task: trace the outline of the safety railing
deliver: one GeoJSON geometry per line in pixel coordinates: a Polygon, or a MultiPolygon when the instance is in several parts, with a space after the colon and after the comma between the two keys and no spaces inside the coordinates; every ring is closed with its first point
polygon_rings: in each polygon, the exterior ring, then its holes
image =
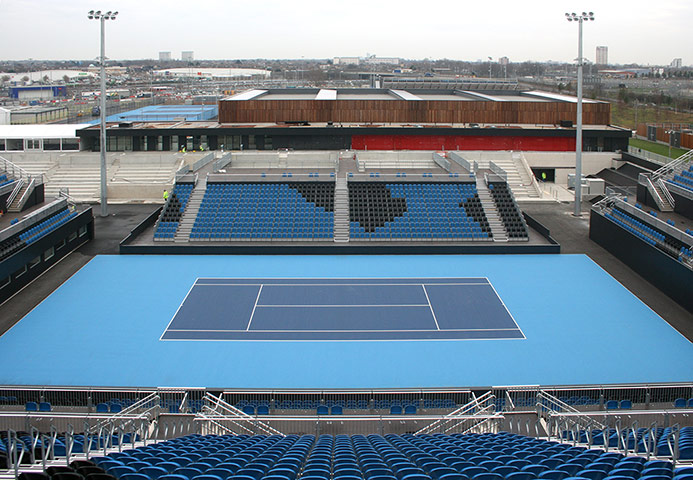
{"type": "Polygon", "coordinates": [[[673,161],[671,161],[654,172],[651,176],[652,181],[655,182],[661,178],[666,179],[669,175],[673,174],[676,170],[680,168],[686,163],[690,162],[693,158],[693,150],[690,150],[673,161]]]}
{"type": "Polygon", "coordinates": [[[472,174],[475,172],[475,168],[470,162],[457,152],[452,151],[448,153],[448,158],[459,165],[466,170],[472,174]]]}
{"type": "Polygon", "coordinates": [[[230,165],[231,165],[232,161],[232,154],[233,153],[229,152],[224,154],[216,161],[214,165],[213,172],[216,173],[230,165]]]}
{"type": "Polygon", "coordinates": [[[489,169],[495,174],[507,182],[507,172],[492,161],[490,161],[489,164],[489,169]]]}
{"type": "Polygon", "coordinates": [[[662,178],[659,178],[656,183],[659,188],[662,192],[663,193],[666,200],[671,206],[672,208],[675,207],[675,200],[674,198],[665,184],[662,178]]]}
{"type": "Polygon", "coordinates": [[[215,153],[211,152],[195,162],[192,167],[192,171],[195,172],[212,162],[215,158],[215,153]]]}
{"type": "MultiPolygon", "coordinates": [[[[252,431],[245,426],[250,423],[261,432],[267,434],[281,434],[280,431],[257,419],[221,399],[221,396],[217,397],[208,393],[203,398],[205,404],[201,413],[199,414],[202,420],[209,421],[213,421],[217,424],[221,425],[222,421],[227,421],[245,430],[252,431]]],[[[228,429],[230,433],[234,430],[228,429]]]]}
{"type": "Polygon", "coordinates": [[[9,196],[6,201],[6,207],[9,208],[12,204],[21,191],[25,183],[25,179],[19,179],[15,184],[14,188],[9,196]]]}
{"type": "Polygon", "coordinates": [[[28,201],[35,188],[35,179],[31,178],[27,187],[19,199],[17,207],[20,211],[28,201]]]}
{"type": "Polygon", "coordinates": [[[551,426],[555,427],[562,422],[571,422],[576,425],[583,428],[591,427],[595,426],[599,428],[606,427],[590,418],[587,419],[587,424],[585,424],[585,418],[581,416],[569,417],[564,416],[564,413],[581,413],[578,409],[570,405],[545,391],[539,391],[537,394],[537,414],[539,418],[544,418],[548,423],[549,436],[551,436],[551,426]]]}
{"type": "Polygon", "coordinates": [[[32,178],[36,179],[36,184],[39,185],[43,183],[43,174],[31,174],[25,170],[4,157],[0,156],[0,170],[3,170],[13,177],[18,180],[23,179],[27,181],[32,178]]]}
{"type": "Polygon", "coordinates": [[[490,415],[495,419],[503,416],[495,413],[495,395],[489,391],[477,398],[474,394],[471,401],[446,415],[442,419],[436,420],[417,431],[417,434],[437,432],[438,433],[444,433],[459,425],[468,423],[470,425],[465,425],[468,430],[477,425],[491,419],[487,417],[490,415]]]}

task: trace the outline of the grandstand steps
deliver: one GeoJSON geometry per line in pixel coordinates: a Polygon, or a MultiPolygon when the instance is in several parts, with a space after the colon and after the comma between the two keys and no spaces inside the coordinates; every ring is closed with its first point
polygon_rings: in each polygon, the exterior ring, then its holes
{"type": "Polygon", "coordinates": [[[350,224],[349,201],[349,197],[347,180],[345,176],[339,175],[336,179],[335,185],[334,202],[334,243],[345,243],[349,241],[349,228],[350,224]]]}
{"type": "Polygon", "coordinates": [[[174,237],[174,243],[186,243],[189,241],[194,223],[200,209],[201,204],[206,191],[207,183],[207,178],[205,177],[198,181],[188,200],[185,210],[182,216],[177,230],[174,237]]]}
{"type": "Polygon", "coordinates": [[[523,161],[523,157],[521,152],[512,152],[511,158],[516,168],[523,185],[524,186],[528,197],[533,198],[540,198],[542,195],[539,186],[535,180],[533,175],[526,162],[523,161]]]}
{"type": "Polygon", "coordinates": [[[7,211],[12,213],[16,213],[21,212],[22,207],[21,202],[22,197],[29,188],[30,182],[25,181],[18,193],[10,205],[8,206],[7,211]]]}
{"type": "Polygon", "coordinates": [[[476,182],[478,195],[481,202],[490,227],[494,242],[508,242],[509,238],[506,231],[503,223],[499,215],[494,201],[482,175],[477,177],[476,182]]]}
{"type": "Polygon", "coordinates": [[[657,201],[659,210],[663,212],[672,212],[675,210],[671,204],[667,199],[668,195],[664,191],[662,187],[658,182],[654,182],[652,185],[661,200],[661,203],[657,201]]]}
{"type": "Polygon", "coordinates": [[[45,187],[45,196],[49,198],[57,197],[62,189],[67,189],[68,193],[73,197],[81,200],[88,199],[98,199],[100,192],[100,166],[98,164],[91,166],[86,166],[66,168],[61,167],[49,177],[45,187]]]}

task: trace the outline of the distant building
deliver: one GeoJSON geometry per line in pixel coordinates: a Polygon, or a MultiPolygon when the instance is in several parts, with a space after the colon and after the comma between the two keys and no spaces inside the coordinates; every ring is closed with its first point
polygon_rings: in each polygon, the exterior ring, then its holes
{"type": "Polygon", "coordinates": [[[194,59],[194,52],[192,51],[182,51],[181,53],[181,57],[182,61],[193,61],[194,59]]]}
{"type": "Polygon", "coordinates": [[[503,66],[507,66],[509,63],[509,58],[506,56],[504,56],[499,58],[499,64],[503,66]]]}
{"type": "Polygon", "coordinates": [[[682,66],[682,58],[674,58],[670,65],[673,68],[681,68],[682,66]]]}
{"type": "Polygon", "coordinates": [[[169,51],[161,51],[163,52],[159,52],[159,61],[170,61],[171,59],[171,52],[169,51]]]}
{"type": "Polygon", "coordinates": [[[22,101],[26,101],[58,98],[59,97],[67,97],[67,88],[64,86],[19,86],[15,87],[10,87],[9,96],[14,99],[22,101]]]}
{"type": "Polygon", "coordinates": [[[361,61],[359,57],[334,57],[333,62],[334,65],[359,65],[361,61]]]}
{"type": "Polygon", "coordinates": [[[608,47],[606,46],[597,46],[596,49],[596,64],[601,65],[607,65],[608,63],[608,47]]]}
{"type": "Polygon", "coordinates": [[[399,65],[400,63],[400,59],[396,57],[381,57],[371,56],[366,58],[364,63],[369,64],[378,64],[399,65]]]}

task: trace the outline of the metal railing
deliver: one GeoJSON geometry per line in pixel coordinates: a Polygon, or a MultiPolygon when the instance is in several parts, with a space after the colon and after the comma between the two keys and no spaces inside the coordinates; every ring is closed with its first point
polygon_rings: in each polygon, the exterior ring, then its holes
{"type": "Polygon", "coordinates": [[[682,167],[685,163],[690,162],[693,158],[693,150],[690,150],[676,159],[671,161],[659,169],[654,172],[651,176],[652,180],[655,182],[660,179],[664,179],[675,172],[678,169],[682,167]]]}
{"type": "MultiPolygon", "coordinates": [[[[656,188],[654,183],[649,175],[644,175],[648,191],[650,193],[658,207],[661,210],[665,209],[667,205],[660,195],[656,188]]],[[[656,181],[658,182],[661,181],[661,178],[656,181]]]]}
{"type": "Polygon", "coordinates": [[[215,158],[215,153],[211,152],[195,162],[192,167],[192,171],[195,172],[212,162],[215,158]]]}
{"type": "Polygon", "coordinates": [[[473,165],[461,155],[457,152],[452,151],[448,153],[448,158],[450,159],[472,174],[476,171],[473,165]]]}
{"type": "Polygon", "coordinates": [[[43,184],[43,174],[33,175],[4,157],[0,156],[0,166],[9,174],[18,180],[23,179],[28,181],[29,179],[34,178],[37,180],[37,184],[43,184]]]}
{"type": "Polygon", "coordinates": [[[495,396],[490,390],[479,397],[473,396],[472,400],[439,420],[434,421],[428,425],[418,430],[416,434],[429,433],[444,433],[448,432],[454,428],[464,425],[464,431],[471,431],[474,427],[488,423],[489,420],[495,420],[503,418],[501,414],[496,414],[495,396]]]}
{"type": "Polygon", "coordinates": [[[637,148],[638,147],[628,146],[628,152],[629,154],[641,157],[653,162],[661,165],[665,165],[671,162],[676,159],[667,156],[658,154],[645,150],[637,148]]]}
{"type": "Polygon", "coordinates": [[[228,152],[224,154],[215,162],[213,172],[216,173],[223,169],[232,163],[232,152],[228,152]]]}
{"type": "Polygon", "coordinates": [[[35,179],[31,177],[29,184],[19,199],[17,208],[21,211],[21,210],[27,202],[35,187],[35,179]]]}
{"type": "Polygon", "coordinates": [[[7,198],[6,203],[6,207],[9,208],[12,204],[22,189],[24,185],[25,181],[24,179],[19,179],[16,183],[14,188],[9,197],[7,198]]]}
{"type": "Polygon", "coordinates": [[[663,193],[665,197],[667,202],[669,203],[671,207],[675,207],[675,200],[669,191],[662,178],[659,178],[656,183],[656,184],[660,189],[663,193]]]}
{"type": "Polygon", "coordinates": [[[495,174],[507,182],[507,172],[492,161],[490,161],[489,164],[489,169],[495,174]]]}
{"type": "Polygon", "coordinates": [[[247,426],[252,423],[256,430],[262,433],[271,435],[276,434],[282,434],[280,431],[274,428],[252,416],[245,413],[241,410],[226,402],[221,399],[221,395],[217,397],[208,393],[202,399],[207,403],[199,414],[197,420],[212,422],[216,426],[222,427],[229,433],[238,433],[231,428],[223,426],[223,422],[228,422],[233,425],[248,433],[257,433],[247,426]]]}

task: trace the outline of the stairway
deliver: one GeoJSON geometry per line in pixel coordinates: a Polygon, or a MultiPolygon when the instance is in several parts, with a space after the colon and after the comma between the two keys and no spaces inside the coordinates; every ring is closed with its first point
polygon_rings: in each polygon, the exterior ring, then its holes
{"type": "Polygon", "coordinates": [[[180,220],[179,225],[174,237],[174,243],[185,243],[189,241],[193,226],[201,205],[204,196],[206,191],[207,180],[206,176],[198,181],[188,200],[185,210],[180,220]]]}
{"type": "Polygon", "coordinates": [[[660,186],[660,180],[656,181],[658,182],[653,182],[652,185],[655,191],[661,200],[662,202],[656,201],[658,207],[660,211],[665,212],[673,212],[674,209],[670,202],[669,203],[667,192],[664,192],[661,184],[660,186]]]}
{"type": "Polygon", "coordinates": [[[509,238],[506,231],[503,223],[498,213],[495,202],[493,199],[482,175],[477,175],[476,183],[477,187],[477,191],[480,199],[490,227],[494,242],[508,242],[509,238]]]}
{"type": "Polygon", "coordinates": [[[22,197],[26,192],[29,188],[30,182],[25,180],[22,186],[17,195],[7,209],[8,212],[15,213],[21,212],[22,207],[21,202],[22,197]]]}
{"type": "Polygon", "coordinates": [[[539,192],[532,181],[531,174],[525,167],[521,158],[521,153],[514,152],[509,155],[505,154],[502,158],[493,158],[493,163],[504,170],[507,175],[507,182],[513,193],[516,199],[537,198],[541,196],[539,192]]]}
{"type": "Polygon", "coordinates": [[[334,243],[344,243],[349,242],[350,223],[349,218],[349,197],[347,180],[345,174],[338,174],[336,178],[334,200],[334,243]]]}
{"type": "MultiPolygon", "coordinates": [[[[542,196],[538,186],[534,180],[533,172],[528,171],[522,159],[522,152],[512,152],[511,157],[517,171],[524,187],[525,187],[527,196],[531,198],[538,198],[542,196]]],[[[513,195],[517,198],[517,194],[513,191],[513,195]]]]}

